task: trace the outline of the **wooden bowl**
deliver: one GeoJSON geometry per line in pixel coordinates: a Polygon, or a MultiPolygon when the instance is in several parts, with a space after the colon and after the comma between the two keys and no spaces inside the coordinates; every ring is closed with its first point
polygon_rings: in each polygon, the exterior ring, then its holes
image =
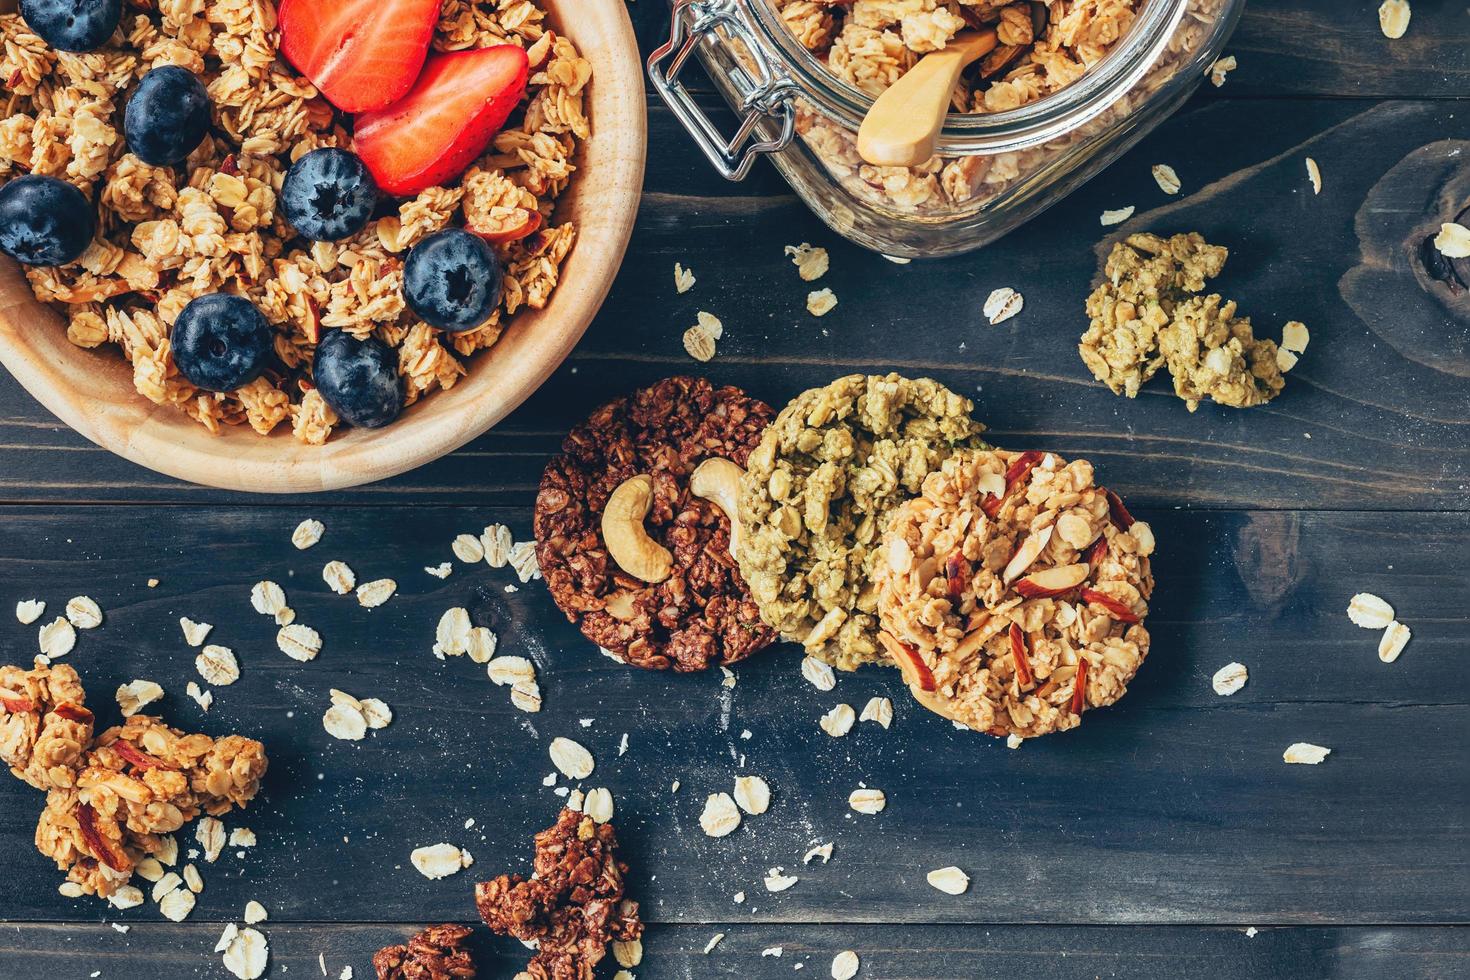
{"type": "Polygon", "coordinates": [[[612,283],[626,249],[638,207],[646,149],[645,100],[640,56],[623,0],[541,0],[554,22],[594,66],[586,103],[595,136],[580,147],[579,173],[558,204],[557,220],[574,220],[580,234],[563,267],[560,283],[544,310],[520,310],[496,346],[475,355],[471,371],[451,390],[437,392],[411,407],[392,425],[376,431],[343,427],[323,446],[301,445],[284,425],[265,438],[245,426],[229,426],[217,437],[172,406],[155,406],[134,390],[130,365],[112,345],[89,351],[68,342],[62,317],[35,299],[17,265],[0,256],[0,362],[39,402],[87,439],[129,460],[172,477],[226,489],[276,493],[310,492],[353,486],[390,477],[440,457],[485,432],[525,400],[565,359],[594,317],[612,283]]]}

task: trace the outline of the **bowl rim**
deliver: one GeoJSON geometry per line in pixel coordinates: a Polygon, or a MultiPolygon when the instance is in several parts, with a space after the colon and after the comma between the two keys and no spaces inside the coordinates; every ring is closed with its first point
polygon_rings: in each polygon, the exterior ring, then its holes
{"type": "Polygon", "coordinates": [[[60,314],[34,297],[17,264],[0,256],[0,362],[40,404],[89,441],[134,463],[173,478],[222,489],[261,493],[307,493],[352,487],[399,475],[454,451],[490,429],[533,394],[565,360],[594,319],[612,285],[630,239],[637,214],[647,151],[647,122],[641,58],[630,16],[621,0],[540,0],[554,26],[575,25],[566,34],[595,67],[586,96],[594,134],[579,147],[578,168],[595,174],[596,187],[576,178],[556,206],[559,215],[575,210],[582,199],[596,199],[578,219],[577,241],[563,263],[559,284],[543,310],[521,309],[496,345],[475,355],[475,367],[453,387],[411,405],[393,425],[377,430],[345,428],[321,447],[297,443],[284,425],[265,437],[240,424],[213,435],[173,405],[155,405],[133,390],[129,363],[114,350],[85,350],[69,343],[60,314]],[[100,375],[106,385],[125,386],[125,400],[111,401],[94,393],[100,375]]]}

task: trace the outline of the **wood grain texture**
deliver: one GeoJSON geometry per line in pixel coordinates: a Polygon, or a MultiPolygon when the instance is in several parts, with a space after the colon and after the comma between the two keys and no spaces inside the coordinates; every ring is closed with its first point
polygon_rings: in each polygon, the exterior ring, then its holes
{"type": "MultiPolygon", "coordinates": [[[[507,593],[508,571],[461,566],[442,583],[421,570],[448,558],[452,536],[500,520],[525,534],[526,510],[419,508],[399,517],[374,508],[25,508],[0,509],[0,642],[13,662],[33,654],[36,627],[19,627],[8,613],[18,599],[40,597],[56,608],[85,591],[107,611],[104,627],[83,634],[71,658],[103,720],[114,716],[111,691],[136,677],[158,681],[168,693],[161,710],[179,726],[262,737],[273,757],[262,800],[225,823],[253,827],[261,846],[207,868],[196,916],[223,919],[254,897],[278,920],[407,921],[464,918],[472,881],[529,866],[531,834],[551,822],[561,800],[543,785],[551,737],[581,740],[598,760],[588,785],[611,788],[639,896],[654,922],[1438,924],[1463,918],[1470,837],[1464,743],[1470,732],[1470,673],[1463,670],[1470,590],[1460,558],[1470,547],[1470,515],[1144,512],[1160,539],[1151,658],[1120,705],[1096,712],[1078,732],[1031,741],[1018,750],[954,727],[910,703],[894,673],[876,668],[845,676],[825,695],[800,679],[795,649],[783,646],[738,667],[738,685],[723,689],[719,677],[640,673],[601,656],[562,619],[539,583],[507,593]],[[538,665],[546,706],[524,715],[466,658],[436,661],[430,651],[439,615],[456,604],[499,634],[501,653],[527,655],[538,665]],[[204,716],[182,692],[194,669],[176,622],[180,615],[216,624],[210,640],[236,650],[243,673],[204,716]],[[705,838],[696,822],[706,794],[730,789],[737,773],[762,774],[774,789],[773,809],[724,841],[705,838]],[[282,584],[300,621],[320,630],[325,646],[315,662],[300,665],[275,650],[275,625],[249,608],[250,586],[263,577],[282,584]],[[332,740],[320,726],[330,687],[388,701],[396,721],[359,744],[332,740]],[[1359,589],[1388,597],[1415,636],[1396,665],[1377,661],[1377,635],[1350,625],[1343,610],[1359,589]],[[327,591],[319,570],[331,558],[349,563],[359,578],[395,577],[400,594],[371,612],[327,591]],[[875,694],[894,699],[893,730],[862,723],[844,740],[824,735],[817,719],[839,701],[859,709],[875,694]],[[456,878],[430,883],[408,865],[410,849],[443,840],[468,847],[477,863],[456,878]],[[926,871],[955,863],[976,880],[966,896],[947,898],[925,883],[926,871]],[[1232,659],[1250,667],[1250,685],[1228,700],[1210,691],[1210,674],[1232,659]],[[851,813],[845,799],[862,782],[885,790],[889,807],[876,817],[851,813]],[[1299,739],[1334,749],[1320,767],[1284,765],[1281,751],[1299,739]],[[312,551],[296,552],[286,538],[306,515],[324,520],[327,534],[312,551]],[[789,892],[766,894],[761,881],[777,865],[802,878],[789,892]],[[801,866],[806,849],[835,840],[832,863],[801,866]]],[[[55,874],[29,845],[40,794],[9,777],[0,783],[0,833],[15,872],[0,881],[0,906],[11,919],[55,919],[99,914],[97,904],[58,902],[55,874]]],[[[157,918],[140,908],[125,921],[157,918]]]]}
{"type": "Polygon", "coordinates": [[[110,345],[88,352],[68,342],[61,317],[34,298],[16,263],[0,261],[0,363],[39,401],[87,439],[135,463],[190,482],[250,492],[300,493],[357,485],[395,475],[435,459],[489,429],[534,392],[575,346],[609,289],[627,246],[641,190],[646,141],[641,64],[624,6],[619,0],[546,0],[547,11],[591,62],[597,82],[587,89],[588,114],[598,136],[583,145],[576,163],[581,173],[558,205],[555,221],[576,223],[578,239],[561,270],[562,282],[544,309],[521,311],[496,346],[478,356],[472,371],[451,391],[409,407],[389,430],[346,428],[322,447],[299,444],[284,425],[264,439],[245,426],[226,427],[217,437],[171,406],[156,406],[135,392],[130,365],[110,345]]]}
{"type": "MultiPolygon", "coordinates": [[[[1470,476],[1470,389],[1448,352],[1468,322],[1432,298],[1405,267],[1395,274],[1403,293],[1346,288],[1359,267],[1380,268],[1383,247],[1359,234],[1403,210],[1364,211],[1362,202],[1405,160],[1426,145],[1470,137],[1470,115],[1445,103],[1280,101],[1197,101],[1079,193],[995,246],[965,258],[898,266],[835,239],[763,164],[745,184],[729,185],[713,173],[666,111],[651,112],[654,154],[633,245],[604,308],[572,356],[518,412],[459,452],[390,481],[333,495],[334,501],[517,503],[529,498],[543,464],[568,429],[601,401],[670,373],[699,369],[778,404],[807,387],[856,370],[931,374],[971,395],[999,445],[1039,445],[1100,460],[1118,489],[1155,506],[1301,508],[1460,509],[1470,476]],[[1074,350],[1086,323],[1081,308],[1108,245],[1119,234],[1196,229],[1233,249],[1221,287],[1271,337],[1288,318],[1306,321],[1314,338],[1281,399],[1245,412],[1206,406],[1191,417],[1159,377],[1134,401],[1117,398],[1092,380],[1074,350]],[[833,268],[820,284],[834,289],[840,305],[820,321],[804,311],[807,291],[781,249],[804,239],[830,248],[833,268]],[[702,367],[686,356],[678,339],[700,309],[722,316],[727,329],[716,360],[702,367]],[[1006,284],[1025,294],[1026,310],[1000,327],[987,327],[980,311],[988,292],[1006,284]],[[1185,188],[1175,199],[1162,195],[1148,171],[1160,161],[1176,167],[1185,188]],[[1120,229],[1099,227],[1100,212],[1132,203],[1139,212],[1120,229]],[[695,271],[699,284],[677,296],[671,272],[676,261],[695,271]],[[1313,196],[1303,162],[1309,154],[1322,165],[1324,192],[1313,196]],[[1400,311],[1410,293],[1425,304],[1408,320],[1420,333],[1409,338],[1400,311]]],[[[0,386],[0,500],[245,500],[165,480],[108,456],[63,429],[13,385],[0,386]]],[[[1425,221],[1437,196],[1427,182],[1412,207],[1425,221]]]]}
{"type": "MultiPolygon", "coordinates": [[[[859,953],[864,980],[1089,980],[1117,977],[1133,980],[1367,980],[1453,980],[1470,968],[1470,930],[1459,928],[1313,928],[1261,931],[1251,939],[1239,928],[929,926],[908,928],[898,935],[890,927],[807,925],[794,928],[735,922],[695,926],[652,926],[645,938],[645,959],[635,971],[640,980],[687,980],[710,977],[739,977],[748,980],[829,976],[830,959],[844,948],[859,953]],[[708,956],[703,947],[717,931],[726,936],[708,956]],[[780,958],[760,954],[779,945],[780,958]]],[[[28,923],[0,926],[0,955],[14,978],[80,976],[99,969],[103,978],[146,976],[160,980],[194,980],[201,975],[227,977],[212,950],[222,925],[163,923],[136,926],[125,936],[96,923],[60,926],[28,923]],[[77,973],[55,973],[61,963],[77,973]]],[[[408,937],[412,927],[347,924],[309,926],[266,923],[261,926],[271,944],[272,977],[319,978],[323,961],[332,980],[349,964],[356,978],[371,978],[370,952],[408,937]]],[[[469,944],[485,979],[500,980],[524,966],[527,954],[514,940],[498,940],[479,929],[469,944]]]]}

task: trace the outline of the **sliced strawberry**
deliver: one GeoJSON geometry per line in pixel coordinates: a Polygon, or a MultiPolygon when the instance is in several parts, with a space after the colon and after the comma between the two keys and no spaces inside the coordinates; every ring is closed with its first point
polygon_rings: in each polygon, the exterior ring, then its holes
{"type": "Polygon", "coordinates": [[[360,112],[385,108],[409,92],[424,65],[442,5],[441,0],[279,0],[280,53],[317,86],[324,97],[344,112],[360,112]]]}
{"type": "Polygon", "coordinates": [[[459,176],[482,153],[524,95],[528,73],[526,52],[512,44],[430,56],[419,79],[402,99],[381,110],[360,114],[356,120],[354,147],[384,192],[406,197],[459,176]]]}

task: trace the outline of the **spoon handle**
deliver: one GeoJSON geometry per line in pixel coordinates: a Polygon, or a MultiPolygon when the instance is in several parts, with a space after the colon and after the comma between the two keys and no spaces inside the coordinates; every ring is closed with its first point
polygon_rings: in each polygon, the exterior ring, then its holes
{"type": "Polygon", "coordinates": [[[964,67],[996,48],[997,38],[993,29],[957,34],[944,49],[926,55],[876,99],[860,126],[857,143],[858,154],[868,163],[879,166],[919,166],[933,155],[936,139],[949,111],[951,95],[964,67]]]}

